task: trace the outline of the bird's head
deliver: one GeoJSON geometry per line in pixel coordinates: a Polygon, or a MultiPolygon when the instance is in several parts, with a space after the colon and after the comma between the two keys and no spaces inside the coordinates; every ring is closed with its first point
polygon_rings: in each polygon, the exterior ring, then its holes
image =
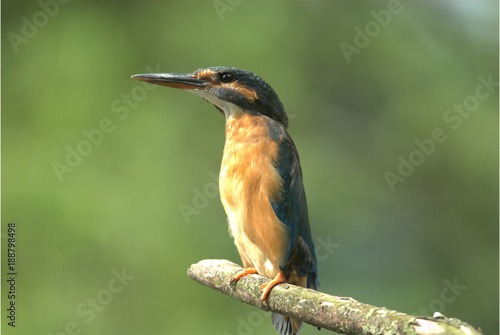
{"type": "Polygon", "coordinates": [[[288,118],[284,108],[277,95],[270,85],[252,72],[230,67],[211,67],[198,70],[192,73],[180,73],[139,74],[132,76],[132,78],[150,83],[187,90],[199,95],[212,104],[217,108],[228,118],[232,116],[236,113],[251,113],[264,115],[282,124],[287,128],[288,122],[288,118]]]}

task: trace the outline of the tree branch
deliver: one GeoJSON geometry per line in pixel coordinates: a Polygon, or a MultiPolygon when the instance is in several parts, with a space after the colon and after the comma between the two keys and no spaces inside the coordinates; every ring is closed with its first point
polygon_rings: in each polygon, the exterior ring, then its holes
{"type": "Polygon", "coordinates": [[[274,287],[266,301],[261,306],[259,286],[269,281],[269,279],[258,275],[248,275],[230,285],[229,279],[236,273],[241,270],[240,266],[226,260],[203,260],[188,269],[188,275],[193,279],[205,285],[241,301],[267,311],[272,311],[299,319],[313,326],[327,329],[344,334],[411,334],[434,335],[445,334],[478,335],[483,334],[468,324],[453,318],[435,317],[418,317],[362,303],[350,298],[333,296],[316,291],[288,284],[281,284],[274,287]]]}

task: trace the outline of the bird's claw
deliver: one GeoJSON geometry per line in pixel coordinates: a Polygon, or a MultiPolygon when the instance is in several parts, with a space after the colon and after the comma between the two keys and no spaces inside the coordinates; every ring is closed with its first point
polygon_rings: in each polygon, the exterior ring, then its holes
{"type": "Polygon", "coordinates": [[[257,270],[255,268],[251,267],[243,269],[242,270],[238,272],[230,278],[230,285],[237,281],[243,277],[250,274],[258,274],[257,270]]]}
{"type": "Polygon", "coordinates": [[[282,283],[286,283],[285,275],[281,272],[279,272],[274,279],[267,283],[260,286],[259,289],[263,289],[265,291],[262,293],[261,300],[261,305],[267,298],[272,288],[277,285],[282,283]]]}

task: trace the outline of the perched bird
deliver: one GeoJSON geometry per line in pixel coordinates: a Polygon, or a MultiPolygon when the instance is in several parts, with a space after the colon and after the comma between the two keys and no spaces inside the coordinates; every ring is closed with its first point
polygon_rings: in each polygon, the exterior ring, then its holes
{"type": "MultiPolygon", "coordinates": [[[[310,230],[307,207],[298,153],[293,141],[287,131],[288,118],[284,108],[277,95],[270,85],[252,72],[230,67],[211,67],[184,74],[170,73],[133,75],[132,78],[150,83],[186,90],[197,94],[215,106],[226,117],[225,144],[219,179],[221,201],[228,217],[229,227],[245,269],[230,278],[233,282],[248,274],[256,273],[273,279],[267,284],[263,285],[262,302],[266,299],[275,285],[286,282],[304,287],[318,289],[316,252],[310,230]]],[[[278,333],[284,335],[298,334],[303,326],[301,321],[273,312],[272,321],[278,333]]]]}

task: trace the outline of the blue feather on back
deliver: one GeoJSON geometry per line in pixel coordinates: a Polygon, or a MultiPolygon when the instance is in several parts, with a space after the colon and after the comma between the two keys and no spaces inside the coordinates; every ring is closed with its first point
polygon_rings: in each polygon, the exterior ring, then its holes
{"type": "Polygon", "coordinates": [[[285,276],[294,270],[301,276],[307,276],[307,287],[316,289],[318,285],[317,274],[317,265],[315,249],[309,226],[306,198],[302,180],[302,174],[298,154],[294,144],[287,133],[287,137],[283,138],[279,145],[279,152],[275,167],[282,179],[283,184],[279,200],[271,200],[272,207],[276,215],[289,229],[289,241],[284,259],[281,261],[280,270],[284,272],[285,276]]]}

